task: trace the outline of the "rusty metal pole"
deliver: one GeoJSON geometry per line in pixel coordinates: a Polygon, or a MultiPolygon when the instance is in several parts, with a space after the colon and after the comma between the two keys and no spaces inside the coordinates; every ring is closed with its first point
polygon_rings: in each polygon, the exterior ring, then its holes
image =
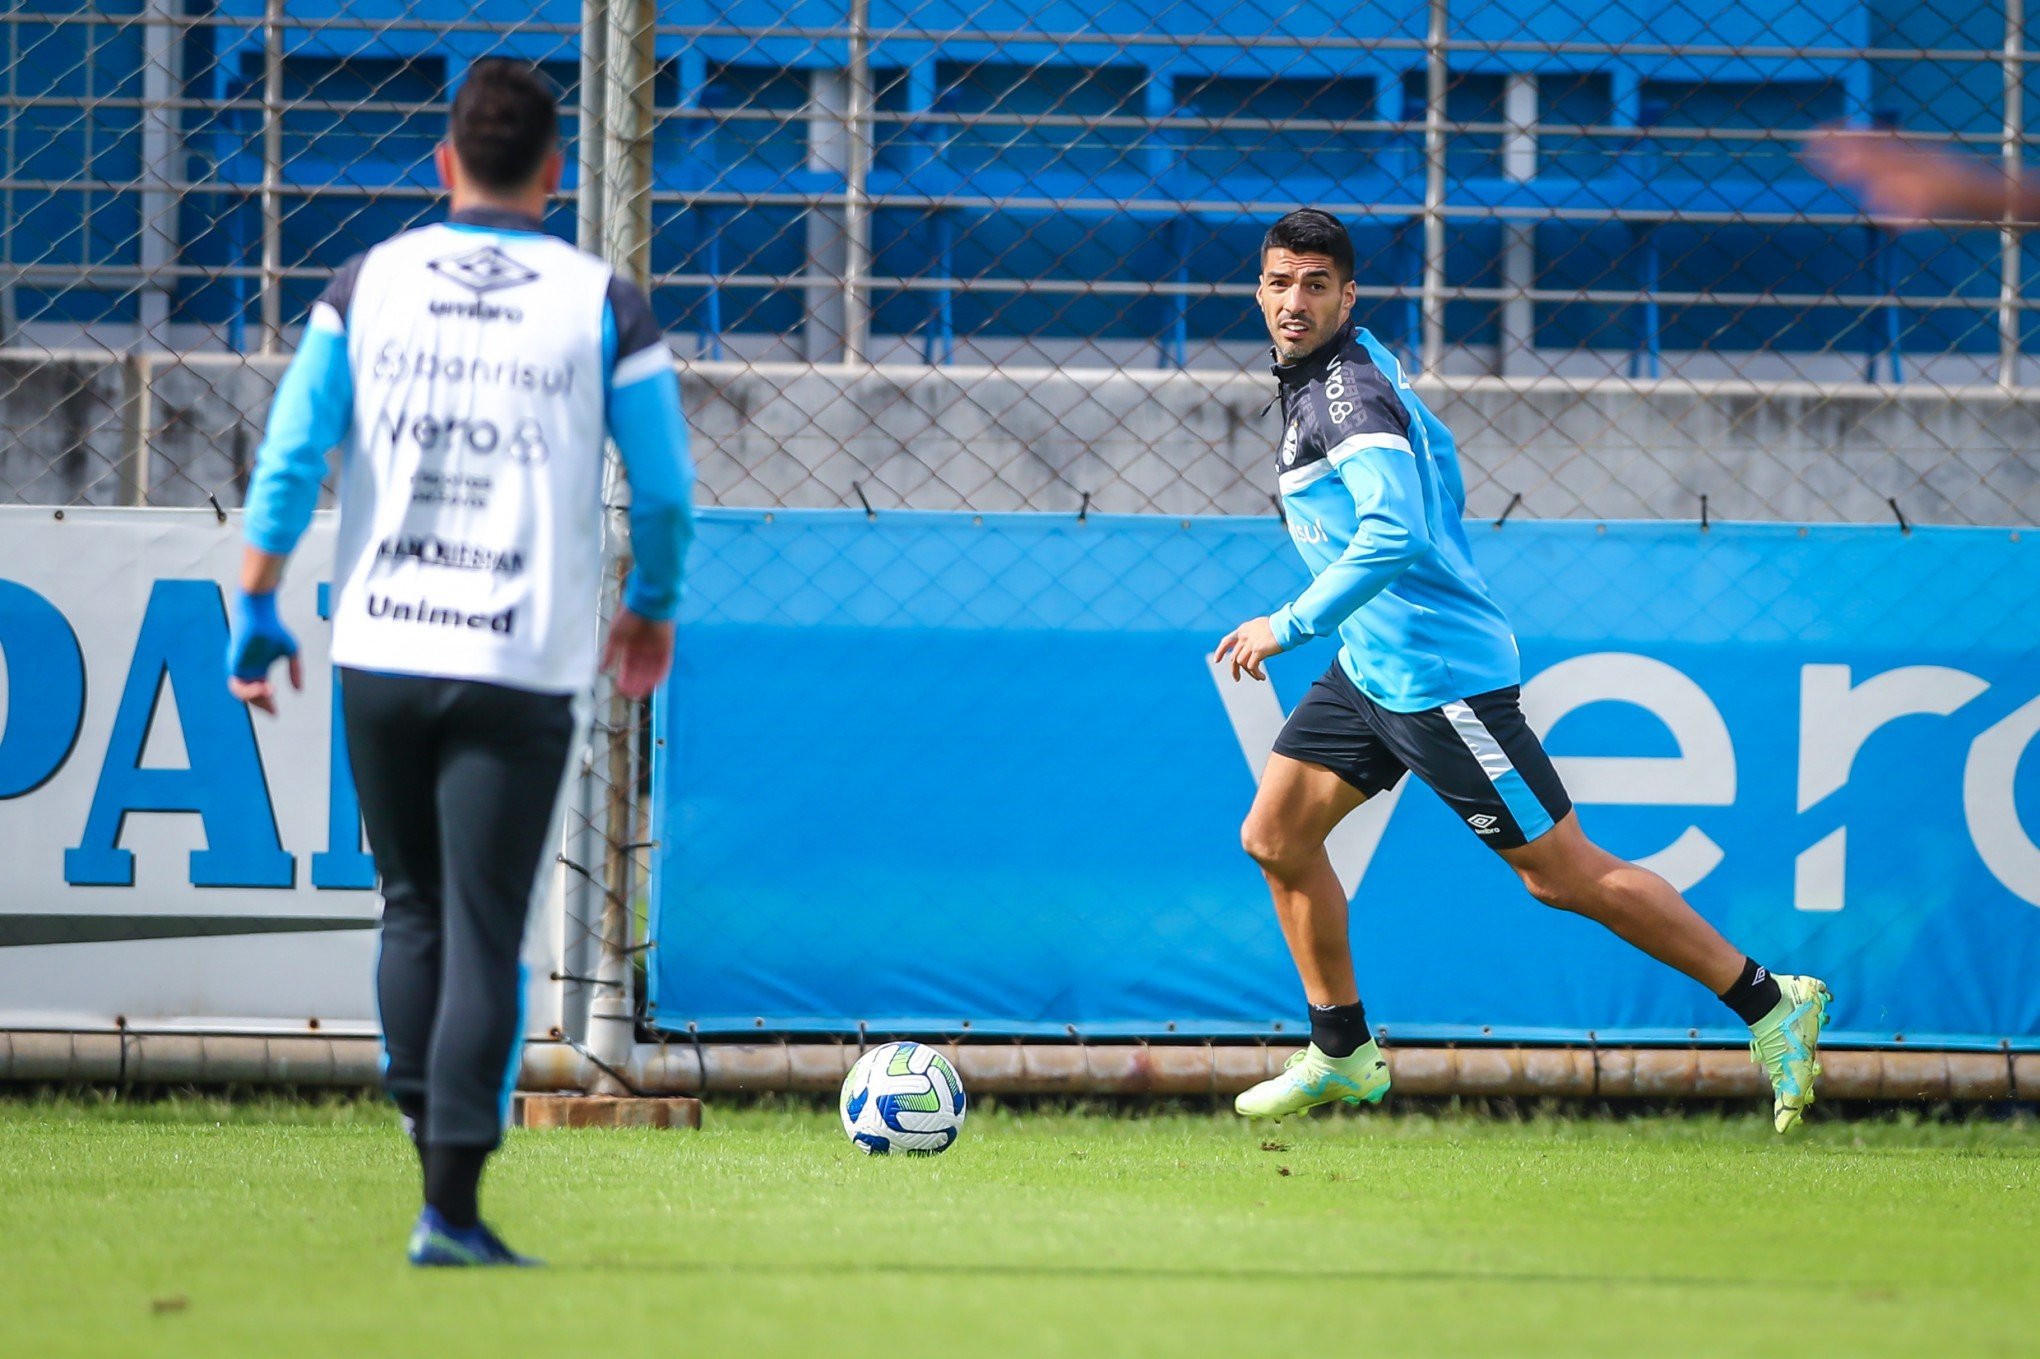
{"type": "Polygon", "coordinates": [[[870,61],[870,0],[849,0],[850,35],[848,68],[846,198],[844,214],[845,254],[842,290],[842,361],[847,365],[860,365],[870,361],[870,298],[868,294],[872,248],[872,209],[867,186],[873,153],[872,121],[873,95],[870,61]]]}
{"type": "MultiPolygon", "coordinates": [[[[601,908],[586,1041],[594,1069],[586,1089],[592,1094],[617,1095],[629,1093],[612,1073],[626,1067],[634,1039],[632,949],[639,835],[637,750],[645,708],[605,683],[598,689],[597,765],[604,788],[600,819],[603,854],[597,874],[601,908]]],[[[653,0],[608,0],[602,10],[601,189],[600,237],[604,256],[618,273],[644,286],[649,279],[651,220],[651,170],[656,8],[653,0]]],[[[628,564],[626,554],[614,550],[608,616],[620,607],[621,583],[628,564]]],[[[627,490],[614,454],[608,459],[606,504],[617,506],[627,490]]]]}
{"type": "MultiPolygon", "coordinates": [[[[1524,1047],[1394,1047],[1386,1048],[1398,1094],[1417,1097],[1750,1100],[1768,1110],[1769,1086],[1742,1048],[1524,1047]]],[[[986,1040],[940,1045],[973,1094],[1225,1098],[1277,1072],[1293,1047],[1279,1044],[1050,1044],[986,1040]]],[[[1836,1050],[1822,1052],[1821,1101],[1990,1102],[2033,1098],[2040,1089],[2040,1051],[1836,1050]]],[[[642,1044],[631,1051],[626,1075],[646,1094],[780,1093],[833,1094],[859,1052],[854,1041],[642,1044]]],[[[585,1061],[562,1047],[529,1050],[525,1074],[527,1089],[578,1089],[585,1061]]]]}
{"type": "MultiPolygon", "coordinates": [[[[23,1032],[0,1031],[0,1082],[104,1082],[374,1086],[381,1076],[377,1040],[368,1036],[23,1032]]],[[[1409,1096],[1586,1099],[1764,1099],[1769,1090],[1743,1050],[1726,1048],[1408,1047],[1388,1048],[1397,1093],[1409,1096]]],[[[1275,1072],[1292,1047],[1262,1044],[1045,1044],[985,1040],[941,1045],[974,1095],[1113,1095],[1125,1097],[1227,1097],[1275,1072]]],[[[1889,1049],[1822,1052],[1821,1101],[1988,1102],[2033,1099],[2040,1090],[2040,1051],[2006,1048],[1978,1051],[1889,1049]]],[[[635,1044],[617,1069],[643,1094],[758,1092],[833,1095],[859,1050],[853,1042],[635,1044]]],[[[540,1043],[525,1048],[521,1087],[528,1091],[586,1091],[599,1075],[586,1054],[562,1043],[540,1043]]]]}
{"type": "MultiPolygon", "coordinates": [[[[593,993],[590,999],[588,1049],[597,1064],[587,1092],[609,1096],[630,1093],[612,1073],[627,1067],[636,1035],[632,959],[639,834],[637,748],[645,706],[620,694],[612,682],[604,683],[601,716],[598,726],[605,798],[602,813],[603,862],[600,871],[600,919],[593,993]]],[[[620,556],[616,564],[616,607],[620,607],[621,579],[629,563],[620,556]]]]}
{"type": "Polygon", "coordinates": [[[601,234],[603,255],[618,272],[642,286],[648,281],[651,226],[651,156],[654,121],[655,26],[656,10],[653,0],[607,0],[602,53],[603,83],[601,106],[603,144],[601,234]]]}

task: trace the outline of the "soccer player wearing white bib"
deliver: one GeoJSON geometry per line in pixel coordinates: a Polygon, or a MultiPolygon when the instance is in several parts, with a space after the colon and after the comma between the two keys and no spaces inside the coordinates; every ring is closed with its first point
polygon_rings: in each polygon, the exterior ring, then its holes
{"type": "Polygon", "coordinates": [[[483,1165],[502,1139],[522,1041],[522,935],[556,822],[581,702],[596,675],[604,439],[615,439],[630,485],[634,566],[600,660],[626,696],[648,696],[669,670],[684,554],[692,532],[692,474],[675,370],[645,295],[600,261],[543,232],[541,216],[563,173],[555,98],[533,68],[496,60],[477,63],[455,99],[436,165],[452,200],[446,222],[402,233],[343,266],[317,303],[272,407],[248,496],[245,558],[229,648],[230,685],[237,698],[274,712],[273,663],[286,659],[293,687],[301,683],[296,644],[277,616],[274,591],[315,506],[330,449],[340,447],[332,645],[363,819],[385,902],[376,988],[386,1047],[385,1082],[420,1150],[426,1199],[408,1253],[420,1265],[527,1264],[480,1221],[477,1199],[483,1165]]]}

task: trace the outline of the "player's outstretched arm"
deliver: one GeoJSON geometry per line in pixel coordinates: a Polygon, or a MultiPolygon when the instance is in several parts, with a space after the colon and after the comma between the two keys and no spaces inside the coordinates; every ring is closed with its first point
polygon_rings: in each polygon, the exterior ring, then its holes
{"type": "Polygon", "coordinates": [[[323,299],[314,308],[298,349],[276,392],[251,479],[244,519],[246,547],[238,590],[231,613],[227,665],[229,689],[235,698],[274,714],[276,689],[269,676],[274,662],[285,659],[292,688],[302,688],[302,671],[297,642],[279,618],[276,597],[285,563],[313,517],[329,451],[346,436],[352,417],[353,390],[340,311],[323,299]]]}
{"type": "Polygon", "coordinates": [[[268,673],[276,660],[286,660],[289,680],[294,691],[303,689],[302,664],[296,639],[283,624],[276,608],[276,594],[287,558],[250,545],[244,549],[240,585],[230,623],[228,667],[230,691],[235,698],[274,715],[276,688],[268,673]]]}
{"type": "Polygon", "coordinates": [[[1357,531],[1341,556],[1323,570],[1297,600],[1268,617],[1250,620],[1222,639],[1213,657],[1213,664],[1231,660],[1233,678],[1266,679],[1261,666],[1269,657],[1294,648],[1313,637],[1328,635],[1353,612],[1382,591],[1431,547],[1420,482],[1412,454],[1404,447],[1367,447],[1339,457],[1335,468],[1356,501],[1357,531]]]}
{"type": "Polygon", "coordinates": [[[1244,674],[1260,681],[1266,679],[1262,666],[1266,660],[1284,649],[1275,638],[1268,617],[1263,616],[1248,621],[1232,631],[1219,644],[1212,658],[1213,665],[1230,662],[1233,680],[1237,682],[1244,674]]]}
{"type": "Polygon", "coordinates": [[[1335,468],[1355,501],[1358,527],[1348,546],[1293,603],[1277,611],[1270,619],[1273,635],[1284,651],[1313,637],[1329,635],[1351,614],[1382,591],[1431,548],[1421,481],[1413,455],[1406,447],[1366,447],[1336,459],[1335,468]]]}
{"type": "Polygon", "coordinates": [[[1807,142],[1806,159],[1824,178],[1859,195],[1868,213],[1891,225],[1905,227],[1936,220],[1999,224],[2007,219],[2026,224],[2040,223],[2040,190],[1981,157],[1955,154],[1910,140],[1894,131],[1830,128],[1819,131],[1807,142]]]}
{"type": "Polygon", "coordinates": [[[608,399],[608,424],[624,465],[631,496],[628,515],[634,566],[624,588],[624,609],[613,622],[604,648],[603,669],[614,674],[619,691],[629,698],[648,697],[670,670],[674,644],[673,619],[679,609],[686,551],[693,538],[693,469],[675,369],[640,292],[620,284],[612,289],[612,314],[623,356],[615,362],[608,399]]]}

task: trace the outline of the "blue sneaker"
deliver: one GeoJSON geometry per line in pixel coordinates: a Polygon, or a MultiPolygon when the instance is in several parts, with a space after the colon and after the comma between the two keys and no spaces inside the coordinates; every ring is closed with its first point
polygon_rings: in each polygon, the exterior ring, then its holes
{"type": "Polygon", "coordinates": [[[533,1267],[543,1265],[541,1260],[520,1255],[511,1249],[483,1223],[470,1228],[456,1228],[447,1223],[437,1210],[428,1206],[422,1211],[409,1240],[407,1253],[410,1264],[420,1267],[463,1267],[486,1266],[533,1267]]]}

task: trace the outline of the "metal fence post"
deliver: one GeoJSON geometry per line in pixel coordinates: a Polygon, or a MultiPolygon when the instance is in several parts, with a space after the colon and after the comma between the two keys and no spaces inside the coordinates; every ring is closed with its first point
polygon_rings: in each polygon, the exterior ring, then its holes
{"type": "Polygon", "coordinates": [[[605,87],[600,99],[603,128],[601,228],[604,254],[613,267],[643,286],[649,278],[651,159],[656,6],[650,0],[607,0],[602,55],[605,87]]]}
{"type": "Polygon", "coordinates": [[[1443,211],[1447,182],[1445,114],[1449,88],[1447,50],[1448,0],[1429,0],[1429,20],[1426,39],[1426,103],[1424,125],[1425,186],[1423,212],[1423,265],[1420,300],[1421,326],[1420,369],[1426,374],[1436,374],[1442,362],[1445,343],[1446,234],[1443,211]]]}
{"type": "MultiPolygon", "coordinates": [[[[586,809],[598,819],[601,863],[592,866],[600,899],[592,990],[589,998],[587,1048],[599,1065],[590,1094],[627,1094],[613,1074],[627,1063],[635,1032],[632,950],[639,814],[636,751],[645,709],[606,681],[598,687],[597,721],[591,747],[593,785],[586,809]]],[[[580,229],[598,231],[603,255],[618,272],[645,287],[650,276],[652,146],[656,60],[655,0],[586,0],[584,19],[601,22],[600,52],[591,60],[584,50],[583,71],[594,65],[599,73],[599,219],[592,222],[584,207],[579,220],[580,229]]],[[[613,453],[607,469],[605,502],[614,506],[624,497],[625,483],[613,453]]],[[[620,582],[626,557],[613,550],[608,617],[620,607],[620,582]]]]}
{"type": "Polygon", "coordinates": [[[849,81],[846,121],[848,130],[843,287],[843,334],[842,357],[845,364],[856,365],[868,362],[870,318],[867,292],[871,249],[871,214],[868,199],[868,177],[872,155],[872,93],[870,63],[870,23],[869,0],[850,0],[849,81]]]}
{"type": "Polygon", "coordinates": [[[609,0],[583,0],[581,9],[579,78],[576,129],[576,154],[577,172],[576,201],[577,245],[584,251],[599,254],[603,247],[606,133],[605,104],[605,57],[609,0]]]}
{"type": "MultiPolygon", "coordinates": [[[[0,272],[0,347],[16,343],[18,277],[15,271],[16,234],[12,231],[0,233],[0,272]]],[[[14,222],[17,211],[13,167],[18,164],[18,115],[0,121],[0,154],[9,170],[0,191],[0,221],[14,222]]],[[[19,76],[21,49],[21,35],[18,25],[10,24],[6,26],[6,75],[5,92],[12,109],[19,95],[19,76]]]]}
{"type": "Polygon", "coordinates": [[[282,322],[281,276],[282,264],[282,224],[281,191],[283,150],[283,25],[286,0],[266,0],[263,30],[264,71],[262,104],[261,209],[261,259],[259,285],[260,353],[271,356],[280,349],[282,322]]]}
{"type": "MultiPolygon", "coordinates": [[[[810,280],[803,292],[802,355],[809,363],[841,362],[846,332],[844,282],[849,258],[845,204],[828,202],[810,209],[804,219],[805,266],[810,280]]],[[[850,116],[850,77],[847,69],[819,68],[811,73],[807,122],[807,168],[814,173],[839,177],[846,186],[852,181],[850,150],[853,138],[850,116]]]]}
{"type": "Polygon", "coordinates": [[[143,507],[150,503],[152,468],[151,434],[155,422],[154,405],[155,364],[151,355],[138,347],[127,355],[120,367],[122,390],[122,419],[125,437],[125,446],[119,474],[119,504],[131,507],[143,507]]]}
{"type": "MultiPolygon", "coordinates": [[[[1506,294],[1500,306],[1500,327],[1494,372],[1507,377],[1522,368],[1525,360],[1535,357],[1535,248],[1537,229],[1535,221],[1511,220],[1503,222],[1502,286],[1506,294]]],[[[1535,73],[1514,73],[1506,78],[1504,120],[1507,127],[1503,143],[1503,174],[1512,183],[1529,183],[1537,174],[1539,78],[1535,73]]]]}
{"type": "Polygon", "coordinates": [[[165,271],[176,262],[179,250],[179,205],[177,185],[184,179],[185,162],[179,114],[173,106],[183,82],[183,31],[177,22],[183,15],[183,0],[147,0],[142,78],[144,107],[141,128],[141,167],[143,184],[138,256],[143,276],[137,312],[141,342],[170,347],[167,325],[175,282],[165,271]]]}
{"type": "MultiPolygon", "coordinates": [[[[2018,385],[2022,322],[2022,236],[2016,209],[2009,205],[2000,232],[2001,270],[1998,316],[1999,348],[1998,382],[2008,387],[2018,385]]],[[[2009,182],[2017,182],[2022,172],[2024,123],[2023,97],[2024,77],[2023,48],[2024,0],[2006,0],[2005,48],[2003,55],[2004,106],[2001,155],[2002,171],[2009,182]]]]}
{"type": "MultiPolygon", "coordinates": [[[[590,997],[588,1048],[599,1063],[613,1071],[624,1068],[636,1035],[632,957],[639,819],[636,749],[644,706],[621,695],[612,683],[604,686],[601,754],[597,778],[606,788],[602,817],[601,910],[594,986],[590,997]]],[[[613,1095],[628,1093],[609,1071],[600,1071],[590,1093],[613,1095]]]]}

